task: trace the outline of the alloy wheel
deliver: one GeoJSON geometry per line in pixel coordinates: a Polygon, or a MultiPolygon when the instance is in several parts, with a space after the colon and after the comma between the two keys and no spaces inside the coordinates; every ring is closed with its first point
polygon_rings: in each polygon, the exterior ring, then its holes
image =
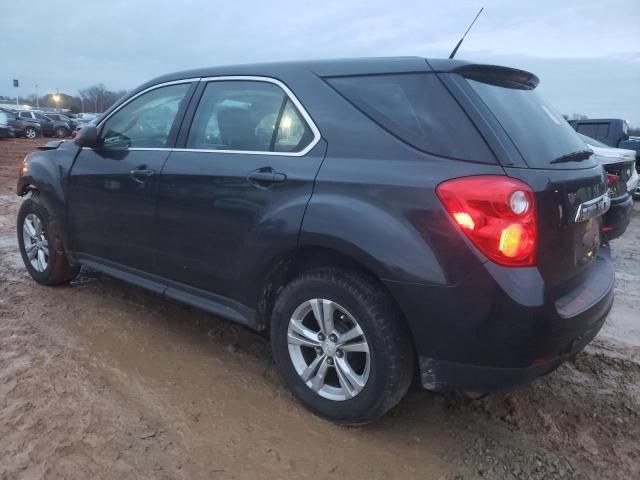
{"type": "Polygon", "coordinates": [[[298,306],[289,321],[287,337],[289,355],[293,365],[299,376],[308,387],[322,397],[330,400],[341,401],[351,399],[360,393],[365,386],[369,377],[371,362],[369,345],[363,331],[354,317],[342,306],[330,300],[324,299],[311,299],[298,306]]]}
{"type": "Polygon", "coordinates": [[[33,139],[36,138],[37,134],[37,132],[35,129],[31,128],[27,128],[25,132],[25,136],[29,139],[33,139]]]}
{"type": "Polygon", "coordinates": [[[49,246],[45,231],[44,232],[42,221],[37,215],[30,213],[25,217],[23,224],[23,238],[25,251],[32,266],[37,272],[44,272],[47,268],[49,260],[49,246]]]}

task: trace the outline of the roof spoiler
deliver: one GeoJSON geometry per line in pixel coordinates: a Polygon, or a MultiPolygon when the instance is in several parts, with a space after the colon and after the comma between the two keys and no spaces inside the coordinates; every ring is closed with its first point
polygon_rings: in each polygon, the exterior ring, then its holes
{"type": "Polygon", "coordinates": [[[529,72],[517,69],[499,66],[476,64],[463,65],[452,70],[452,72],[460,74],[466,78],[489,84],[510,88],[531,90],[536,88],[539,83],[539,78],[535,75],[529,72]]]}

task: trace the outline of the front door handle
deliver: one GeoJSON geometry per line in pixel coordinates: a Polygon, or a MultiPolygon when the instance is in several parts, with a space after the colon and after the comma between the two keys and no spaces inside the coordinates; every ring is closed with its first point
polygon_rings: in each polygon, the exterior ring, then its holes
{"type": "Polygon", "coordinates": [[[271,167],[267,167],[250,172],[247,177],[250,182],[258,186],[264,186],[269,184],[285,182],[287,178],[286,174],[274,171],[271,167]]]}
{"type": "Polygon", "coordinates": [[[139,183],[144,183],[148,177],[153,176],[156,171],[142,167],[138,167],[140,168],[132,169],[129,173],[133,180],[139,183]]]}

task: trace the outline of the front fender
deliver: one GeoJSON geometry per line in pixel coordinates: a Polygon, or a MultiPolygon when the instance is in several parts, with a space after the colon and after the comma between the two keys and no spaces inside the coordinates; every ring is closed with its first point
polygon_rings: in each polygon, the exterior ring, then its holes
{"type": "Polygon", "coordinates": [[[28,154],[20,167],[16,193],[20,196],[24,196],[34,190],[38,192],[39,196],[46,200],[49,207],[60,222],[64,223],[66,207],[68,177],[74,161],[80,149],[74,142],[63,142],[54,148],[34,151],[28,154]]]}

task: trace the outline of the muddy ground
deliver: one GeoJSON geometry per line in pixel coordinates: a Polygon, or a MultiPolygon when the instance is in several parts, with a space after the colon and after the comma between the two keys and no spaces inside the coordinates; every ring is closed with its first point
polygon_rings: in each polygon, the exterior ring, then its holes
{"type": "Polygon", "coordinates": [[[0,479],[74,478],[207,479],[357,478],[379,479],[566,478],[640,478],[640,218],[639,204],[627,234],[613,243],[617,264],[616,303],[603,331],[586,351],[548,376],[517,392],[492,396],[473,402],[457,396],[414,390],[382,421],[364,428],[339,428],[306,412],[285,389],[274,367],[267,339],[244,328],[94,272],[84,271],[69,287],[39,287],[26,273],[17,249],[14,221],[21,200],[15,195],[16,173],[25,153],[44,141],[0,140],[0,479]]]}

